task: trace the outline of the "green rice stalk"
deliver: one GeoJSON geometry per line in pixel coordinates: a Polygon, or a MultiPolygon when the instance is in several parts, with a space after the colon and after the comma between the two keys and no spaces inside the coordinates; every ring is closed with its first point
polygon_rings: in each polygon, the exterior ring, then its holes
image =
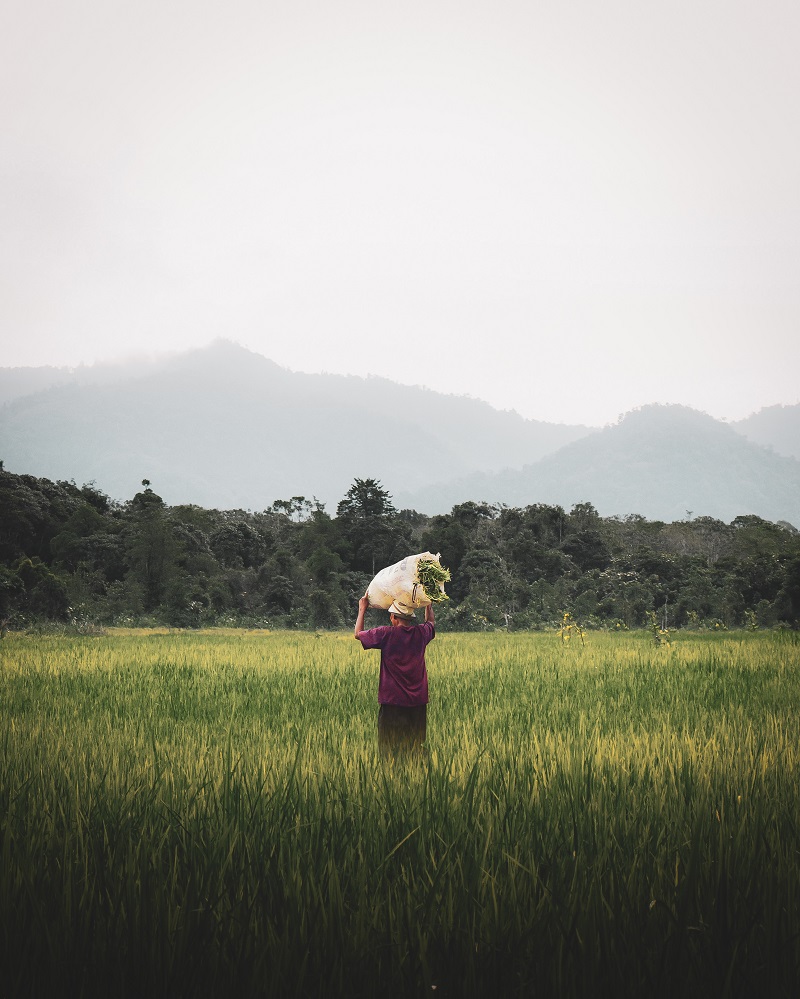
{"type": "Polygon", "coordinates": [[[450,571],[436,561],[429,559],[420,559],[417,568],[417,578],[431,602],[439,602],[450,599],[440,588],[440,584],[450,581],[451,576],[450,571]]]}

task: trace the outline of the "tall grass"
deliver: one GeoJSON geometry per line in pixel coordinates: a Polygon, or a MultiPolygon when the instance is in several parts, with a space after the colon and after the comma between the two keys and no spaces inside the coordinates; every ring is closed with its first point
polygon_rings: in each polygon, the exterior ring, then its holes
{"type": "Polygon", "coordinates": [[[800,974],[800,646],[779,635],[696,636],[656,649],[648,635],[591,635],[586,647],[564,646],[552,635],[441,635],[428,651],[432,695],[426,763],[381,762],[375,738],[377,653],[364,653],[349,635],[231,633],[128,635],[82,638],[9,636],[0,646],[0,915],[0,993],[6,996],[644,996],[796,996],[800,974]]]}

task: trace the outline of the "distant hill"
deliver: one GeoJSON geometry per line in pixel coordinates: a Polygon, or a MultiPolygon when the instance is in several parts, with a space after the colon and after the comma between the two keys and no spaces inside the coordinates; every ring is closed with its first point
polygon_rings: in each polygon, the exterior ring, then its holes
{"type": "Polygon", "coordinates": [[[141,377],[153,372],[165,362],[144,358],[138,358],[121,363],[99,363],[95,365],[80,365],[74,368],[48,366],[0,368],[0,406],[20,398],[58,386],[69,385],[80,386],[103,384],[112,384],[135,377],[141,377]]]}
{"type": "Polygon", "coordinates": [[[70,369],[60,368],[49,366],[41,367],[26,367],[0,368],[0,403],[6,403],[33,393],[44,390],[58,384],[65,384],[73,380],[73,375],[70,369]]]}
{"type": "Polygon", "coordinates": [[[411,490],[480,470],[494,471],[535,461],[590,432],[589,428],[525,420],[516,413],[498,411],[481,401],[393,383],[385,379],[295,373],[228,341],[218,341],[210,347],[154,362],[75,369],[0,369],[0,388],[10,400],[0,408],[0,456],[8,470],[79,482],[93,481],[116,499],[132,497],[145,477],[168,503],[194,503],[209,507],[263,509],[278,498],[315,495],[333,510],[356,476],[379,478],[390,491],[411,490]]]}
{"type": "Polygon", "coordinates": [[[800,459],[800,404],[793,405],[777,405],[764,408],[743,420],[730,423],[733,428],[755,443],[772,448],[779,454],[800,459]]]}
{"type": "Polygon", "coordinates": [[[169,503],[194,503],[208,507],[263,509],[279,498],[316,495],[332,512],[356,476],[379,478],[399,505],[430,513],[449,511],[456,502],[477,499],[511,504],[592,502],[603,515],[638,513],[651,519],[682,519],[688,511],[727,520],[747,512],[800,526],[800,406],[773,406],[733,425],[681,406],[649,406],[628,414],[617,425],[598,430],[526,420],[515,413],[498,411],[481,401],[398,384],[385,379],[293,372],[228,341],[217,341],[213,346],[160,360],[67,369],[49,368],[0,369],[0,441],[0,457],[8,470],[94,483],[117,499],[132,497],[145,477],[169,503]]]}
{"type": "Polygon", "coordinates": [[[471,499],[521,506],[539,502],[561,505],[568,509],[577,502],[591,501],[603,516],[637,513],[649,518],[669,521],[687,518],[687,511],[728,521],[739,515],[755,514],[772,521],[784,520],[800,528],[800,461],[777,454],[744,438],[734,428],[687,407],[653,405],[628,413],[618,424],[595,432],[520,470],[470,476],[449,484],[398,495],[398,502],[428,513],[449,511],[455,503],[471,499]]]}

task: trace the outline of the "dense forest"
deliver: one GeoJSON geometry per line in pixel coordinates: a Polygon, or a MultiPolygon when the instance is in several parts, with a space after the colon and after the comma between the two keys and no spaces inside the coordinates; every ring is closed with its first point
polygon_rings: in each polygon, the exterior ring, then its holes
{"type": "Polygon", "coordinates": [[[474,502],[459,503],[447,514],[427,517],[412,510],[397,510],[379,480],[356,478],[331,516],[321,503],[298,496],[276,501],[263,511],[206,509],[195,505],[168,506],[146,480],[132,499],[117,503],[96,487],[5,472],[0,462],[0,623],[3,629],[28,627],[43,622],[63,622],[79,628],[107,625],[232,626],[327,629],[348,626],[354,618],[357,600],[376,571],[408,554],[428,550],[439,553],[452,574],[448,601],[437,610],[437,624],[444,629],[538,628],[556,626],[567,612],[585,627],[630,628],[647,626],[711,628],[797,626],[800,619],[800,533],[788,523],[773,523],[748,514],[728,523],[700,516],[665,524],[639,516],[601,517],[589,501],[566,509],[538,503],[520,508],[474,502]]]}

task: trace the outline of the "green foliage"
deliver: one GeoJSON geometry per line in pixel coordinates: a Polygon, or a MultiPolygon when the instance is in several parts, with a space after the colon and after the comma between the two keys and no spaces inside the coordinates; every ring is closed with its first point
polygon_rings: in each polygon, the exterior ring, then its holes
{"type": "Polygon", "coordinates": [[[311,616],[312,627],[328,629],[340,627],[343,623],[342,615],[333,594],[329,591],[321,588],[311,590],[308,600],[311,616]]]}
{"type": "Polygon", "coordinates": [[[785,620],[792,623],[796,628],[800,620],[800,556],[796,556],[788,564],[785,570],[783,583],[776,600],[779,615],[785,620]]]}
{"type": "Polygon", "coordinates": [[[448,595],[440,589],[441,584],[448,582],[451,577],[450,571],[432,559],[419,559],[417,567],[417,578],[431,602],[438,603],[449,599],[448,595]]]}
{"type": "Polygon", "coordinates": [[[12,627],[53,618],[102,625],[140,620],[184,627],[255,622],[271,626],[338,628],[354,618],[356,601],[376,571],[415,551],[439,551],[452,576],[446,589],[451,606],[438,618],[439,629],[557,628],[565,609],[593,628],[620,622],[628,629],[647,628],[654,612],[664,630],[750,626],[755,619],[759,628],[800,627],[800,535],[793,527],[739,515],[729,525],[705,516],[663,524],[637,516],[601,518],[591,503],[578,503],[569,511],[541,503],[518,508],[463,501],[445,515],[429,517],[408,509],[398,513],[387,490],[375,479],[356,479],[331,517],[319,502],[300,496],[275,501],[266,510],[207,510],[195,505],[167,506],[145,479],[142,489],[124,504],[113,503],[95,487],[0,473],[0,566],[4,567],[0,612],[12,627]],[[20,558],[45,567],[52,577],[28,587],[17,575],[20,558]]]}
{"type": "Polygon", "coordinates": [[[372,479],[363,480],[356,478],[337,508],[337,516],[345,521],[365,520],[370,521],[376,519],[394,517],[397,512],[391,502],[391,497],[388,491],[382,488],[380,482],[372,479]]]}
{"type": "Polygon", "coordinates": [[[598,530],[580,530],[567,538],[561,547],[562,552],[568,556],[581,571],[585,572],[594,569],[604,569],[610,564],[611,555],[607,545],[598,530]]]}
{"type": "Polygon", "coordinates": [[[208,545],[211,552],[220,564],[228,568],[254,567],[263,563],[270,547],[267,539],[245,520],[223,522],[211,532],[208,538],[208,545]]]}
{"type": "Polygon", "coordinates": [[[399,517],[388,492],[374,479],[361,480],[357,478],[337,508],[337,519],[340,523],[343,537],[349,548],[353,568],[374,575],[377,570],[398,560],[408,553],[406,549],[410,536],[410,526],[407,520],[399,517]]]}
{"type": "Polygon", "coordinates": [[[154,611],[162,602],[175,575],[180,544],[176,537],[164,503],[147,485],[144,491],[136,494],[129,504],[129,519],[126,525],[126,552],[128,567],[127,578],[138,588],[145,612],[154,611]]]}
{"type": "Polygon", "coordinates": [[[86,503],[86,499],[74,484],[63,482],[54,483],[47,479],[39,479],[29,475],[16,475],[0,470],[0,560],[7,564],[14,559],[23,556],[49,558],[50,541],[77,508],[86,503]]]}
{"type": "Polygon", "coordinates": [[[66,619],[70,608],[65,584],[63,580],[55,574],[38,557],[18,559],[11,572],[4,570],[2,600],[4,611],[3,616],[13,620],[13,616],[16,611],[25,617],[42,618],[59,621],[66,619]]]}
{"type": "Polygon", "coordinates": [[[24,602],[25,596],[25,586],[18,573],[0,565],[0,634],[3,634],[16,613],[24,602]]]}

